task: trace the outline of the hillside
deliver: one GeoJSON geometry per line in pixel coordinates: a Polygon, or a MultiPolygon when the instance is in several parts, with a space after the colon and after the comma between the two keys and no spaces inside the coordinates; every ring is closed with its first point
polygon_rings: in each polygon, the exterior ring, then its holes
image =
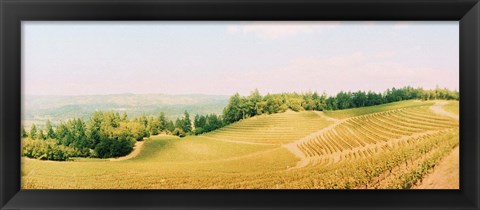
{"type": "MultiPolygon", "coordinates": [[[[104,159],[77,159],[73,161],[61,162],[45,161],[23,158],[22,185],[26,189],[45,188],[68,189],[72,188],[89,189],[125,189],[212,188],[285,189],[388,188],[411,188],[431,172],[435,165],[457,148],[459,139],[458,128],[458,120],[437,111],[446,107],[449,113],[458,113],[458,103],[404,101],[384,105],[328,112],[301,111],[258,116],[235,123],[211,133],[183,138],[164,136],[155,136],[146,141],[138,156],[131,159],[120,161],[112,161],[104,159]]],[[[439,185],[431,185],[441,189],[439,185]]]]}
{"type": "Polygon", "coordinates": [[[284,113],[268,115],[263,115],[257,116],[237,122],[228,126],[206,134],[203,137],[222,140],[236,141],[240,143],[244,143],[248,142],[262,144],[271,144],[278,145],[296,140],[327,126],[332,122],[313,111],[296,112],[288,111],[284,113]]]}

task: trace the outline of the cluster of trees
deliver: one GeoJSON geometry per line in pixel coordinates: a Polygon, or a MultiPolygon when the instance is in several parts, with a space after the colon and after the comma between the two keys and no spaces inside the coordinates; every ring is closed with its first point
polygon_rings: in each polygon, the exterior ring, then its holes
{"type": "Polygon", "coordinates": [[[215,114],[205,115],[207,116],[200,115],[196,115],[194,119],[194,134],[197,135],[215,130],[225,126],[225,124],[223,121],[222,117],[215,114]]]}
{"type": "MultiPolygon", "coordinates": [[[[167,119],[164,113],[160,113],[157,117],[143,115],[139,117],[129,120],[125,112],[122,116],[117,112],[107,112],[97,111],[92,114],[87,122],[80,118],[71,119],[53,126],[49,119],[46,123],[44,129],[39,129],[34,123],[28,132],[23,126],[21,130],[21,135],[24,140],[22,154],[28,157],[49,160],[65,160],[71,157],[91,157],[106,158],[123,156],[131,152],[136,141],[140,141],[153,135],[161,133],[174,133],[176,129],[186,129],[188,133],[192,131],[185,128],[186,123],[181,125],[177,128],[172,121],[167,119]]],[[[186,120],[182,119],[177,119],[177,124],[186,120]]],[[[185,112],[186,118],[188,120],[188,112],[185,112]]]]}
{"type": "Polygon", "coordinates": [[[316,92],[309,92],[301,94],[297,93],[268,94],[264,96],[260,95],[257,89],[252,91],[250,95],[241,97],[238,93],[230,98],[229,102],[223,111],[223,116],[224,124],[230,124],[234,122],[254,116],[264,114],[282,113],[289,109],[294,111],[313,110],[324,110],[327,106],[328,97],[325,93],[321,95],[316,92]]]}
{"type": "Polygon", "coordinates": [[[177,118],[174,125],[174,130],[170,133],[177,136],[182,137],[189,135],[198,135],[203,133],[212,131],[222,127],[225,125],[223,121],[222,117],[215,114],[214,113],[206,115],[195,115],[193,123],[190,119],[189,113],[186,110],[182,118],[177,118]]]}
{"type": "Polygon", "coordinates": [[[223,112],[223,119],[225,126],[239,120],[266,113],[268,114],[284,112],[289,109],[294,111],[313,110],[323,111],[324,110],[336,110],[361,107],[376,105],[411,99],[432,100],[438,99],[455,100],[459,100],[459,92],[446,89],[436,88],[432,90],[425,90],[421,88],[408,87],[387,89],[384,93],[378,93],[371,91],[346,92],[342,91],[333,96],[329,96],[324,93],[320,95],[316,92],[309,92],[300,94],[296,93],[266,94],[263,98],[257,90],[252,91],[250,95],[241,97],[238,93],[232,96],[229,101],[223,112]]]}
{"type": "Polygon", "coordinates": [[[24,139],[22,147],[22,155],[27,157],[39,159],[44,160],[59,160],[63,161],[68,159],[70,157],[75,156],[76,152],[74,148],[58,144],[54,139],[38,140],[31,139],[27,138],[28,139],[24,139]]]}
{"type": "Polygon", "coordinates": [[[92,114],[87,122],[80,118],[71,119],[65,122],[61,122],[54,126],[48,119],[43,129],[38,128],[34,123],[27,132],[23,126],[21,129],[21,136],[24,140],[22,154],[28,157],[46,160],[66,160],[71,157],[91,157],[106,158],[122,156],[126,155],[131,152],[136,141],[140,141],[151,136],[162,133],[176,135],[182,137],[188,135],[199,134],[217,129],[223,126],[223,122],[221,117],[214,114],[206,115],[196,115],[193,124],[190,118],[189,112],[185,111],[184,116],[173,121],[166,118],[162,111],[158,116],[147,116],[143,114],[136,118],[130,120],[124,112],[122,116],[117,112],[107,112],[97,111],[92,114]]]}
{"type": "Polygon", "coordinates": [[[437,88],[430,90],[425,90],[422,88],[415,88],[408,86],[408,87],[387,89],[384,93],[376,93],[371,91],[367,92],[363,91],[351,92],[340,92],[335,96],[330,97],[327,99],[325,109],[328,110],[333,110],[353,108],[368,106],[377,105],[394,102],[405,100],[417,99],[424,100],[434,100],[438,99],[453,100],[459,100],[459,92],[446,89],[437,88]]]}
{"type": "Polygon", "coordinates": [[[407,86],[399,89],[393,88],[381,93],[360,91],[354,92],[340,92],[332,97],[324,93],[320,95],[316,92],[269,94],[261,96],[258,90],[253,90],[249,96],[240,96],[238,93],[230,97],[228,104],[223,111],[223,115],[210,114],[206,115],[196,115],[192,123],[189,113],[185,111],[184,116],[173,121],[166,118],[164,112],[156,116],[147,116],[143,114],[139,117],[129,120],[125,112],[122,116],[117,112],[106,112],[98,111],[93,113],[87,122],[81,119],[72,119],[54,126],[48,120],[44,129],[38,129],[34,123],[28,132],[22,127],[21,135],[25,140],[22,154],[28,157],[51,160],[65,160],[71,157],[94,157],[105,158],[122,156],[131,152],[136,141],[140,141],[153,135],[164,133],[183,137],[187,135],[197,135],[215,130],[243,119],[258,115],[284,112],[289,109],[294,111],[313,110],[336,110],[376,105],[405,100],[416,99],[429,100],[436,99],[459,100],[459,92],[438,88],[431,90],[425,90],[421,88],[413,88],[407,86]]]}

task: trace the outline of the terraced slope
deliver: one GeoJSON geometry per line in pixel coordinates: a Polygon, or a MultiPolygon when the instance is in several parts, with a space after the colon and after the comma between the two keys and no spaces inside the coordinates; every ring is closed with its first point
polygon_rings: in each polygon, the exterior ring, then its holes
{"type": "Polygon", "coordinates": [[[332,122],[312,111],[298,112],[288,111],[284,113],[268,115],[263,115],[244,120],[238,122],[218,130],[203,135],[204,137],[213,139],[238,142],[239,143],[249,143],[270,144],[279,145],[297,140],[323,128],[332,123],[332,122]]]}
{"type": "Polygon", "coordinates": [[[448,115],[442,115],[445,106],[449,106],[449,113],[458,113],[458,103],[407,101],[387,105],[329,112],[289,112],[246,119],[208,134],[183,138],[167,136],[156,136],[146,141],[138,156],[130,159],[115,161],[95,159],[82,159],[64,162],[44,161],[22,158],[22,187],[28,189],[52,188],[57,189],[208,189],[335,189],[365,188],[398,189],[411,188],[430,172],[432,168],[458,146],[459,140],[458,120],[448,115]]]}
{"type": "Polygon", "coordinates": [[[410,107],[369,114],[343,119],[338,121],[332,126],[320,131],[315,136],[311,136],[292,143],[288,147],[291,151],[302,159],[296,167],[303,167],[311,163],[319,163],[324,164],[337,162],[341,160],[350,160],[353,158],[364,158],[384,150],[393,150],[395,146],[410,142],[419,138],[431,136],[443,130],[458,127],[458,120],[452,119],[450,116],[440,115],[435,111],[445,103],[443,103],[432,106],[426,106],[410,107]],[[304,154],[298,154],[300,150],[304,154]],[[294,146],[299,148],[292,148],[294,146]]]}

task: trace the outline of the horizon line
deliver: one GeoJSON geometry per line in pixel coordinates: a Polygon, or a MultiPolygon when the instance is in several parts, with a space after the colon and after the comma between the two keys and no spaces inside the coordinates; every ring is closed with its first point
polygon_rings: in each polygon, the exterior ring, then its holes
{"type": "MultiPolygon", "coordinates": [[[[159,93],[161,92],[155,93],[131,93],[133,92],[127,93],[109,93],[101,94],[103,93],[95,94],[73,94],[69,95],[65,94],[51,94],[53,95],[45,94],[22,94],[22,96],[43,96],[64,97],[87,96],[102,96],[125,95],[154,95],[177,96],[187,96],[191,95],[212,96],[230,96],[234,95],[238,93],[239,95],[244,96],[237,91],[230,94],[219,94],[197,93],[185,93],[177,94],[159,93]]],[[[446,87],[441,87],[437,84],[435,88],[428,89],[423,87],[417,87],[406,85],[407,86],[395,87],[391,87],[386,89],[382,91],[364,90],[341,90],[333,94],[328,94],[326,90],[322,91],[314,90],[301,91],[281,92],[274,92],[276,93],[270,92],[264,93],[256,88],[250,91],[250,93],[256,90],[262,94],[260,95],[274,94],[297,93],[301,94],[306,93],[314,93],[325,94],[329,96],[334,96],[341,92],[355,92],[362,91],[368,93],[368,92],[379,93],[383,93],[388,90],[390,90],[394,88],[397,89],[409,87],[414,88],[421,88],[425,90],[434,90],[438,88],[441,89],[445,89],[458,92],[460,91],[457,89],[450,89],[446,87]]]]}

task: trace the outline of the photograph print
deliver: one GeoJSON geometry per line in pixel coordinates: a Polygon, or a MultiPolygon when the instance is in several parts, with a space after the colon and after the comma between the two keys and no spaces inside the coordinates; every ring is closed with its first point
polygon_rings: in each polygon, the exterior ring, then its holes
{"type": "Polygon", "coordinates": [[[22,95],[21,138],[14,141],[21,141],[21,189],[319,189],[459,189],[459,21],[412,22],[275,21],[22,21],[22,95]]]}

